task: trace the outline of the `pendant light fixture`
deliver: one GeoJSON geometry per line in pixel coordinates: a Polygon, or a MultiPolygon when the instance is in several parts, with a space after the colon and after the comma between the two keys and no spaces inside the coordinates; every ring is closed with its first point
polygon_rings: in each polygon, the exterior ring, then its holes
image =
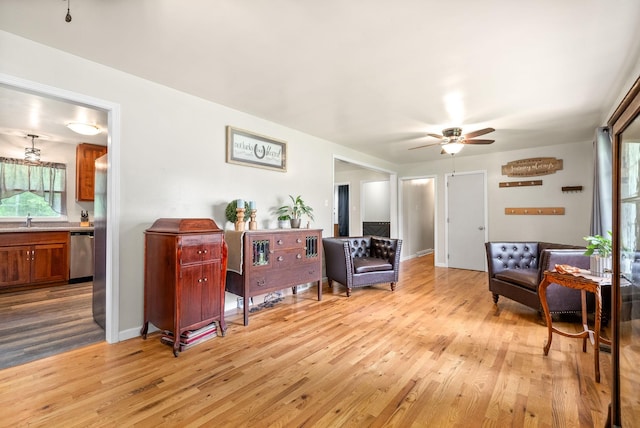
{"type": "Polygon", "coordinates": [[[67,0],[68,6],[67,15],[66,13],[65,21],[68,23],[72,21],[72,17],[70,13],[70,0],[67,0]]]}
{"type": "Polygon", "coordinates": [[[39,137],[38,135],[28,134],[27,137],[31,137],[31,147],[29,147],[25,148],[25,160],[27,161],[34,162],[38,162],[40,159],[40,149],[36,149],[35,146],[34,140],[39,137]]]}

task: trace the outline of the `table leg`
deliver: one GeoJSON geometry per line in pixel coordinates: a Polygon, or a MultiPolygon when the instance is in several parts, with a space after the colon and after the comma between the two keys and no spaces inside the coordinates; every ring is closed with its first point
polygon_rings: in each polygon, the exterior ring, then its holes
{"type": "Polygon", "coordinates": [[[601,293],[599,287],[595,295],[595,319],[594,334],[595,338],[594,343],[594,351],[595,379],[598,384],[600,381],[599,357],[600,343],[601,317],[601,293]]]}
{"type": "Polygon", "coordinates": [[[546,294],[546,288],[548,287],[549,283],[545,277],[541,283],[540,283],[538,292],[545,317],[546,322],[548,331],[548,338],[546,343],[544,347],[544,356],[548,355],[552,340],[552,322],[547,301],[546,294]]]}

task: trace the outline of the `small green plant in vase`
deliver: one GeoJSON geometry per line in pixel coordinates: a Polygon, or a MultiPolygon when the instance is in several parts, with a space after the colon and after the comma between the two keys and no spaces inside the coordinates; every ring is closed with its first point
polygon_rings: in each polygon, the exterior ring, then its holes
{"type": "Polygon", "coordinates": [[[612,266],[611,260],[612,244],[612,232],[608,231],[609,239],[600,235],[595,235],[587,236],[583,238],[587,243],[586,250],[584,254],[590,256],[590,270],[593,275],[600,276],[610,275],[612,266]]]}
{"type": "Polygon", "coordinates": [[[288,195],[291,200],[291,205],[284,205],[275,210],[279,220],[282,217],[289,216],[290,222],[292,228],[299,228],[303,214],[306,215],[310,220],[314,220],[313,209],[304,202],[300,195],[295,197],[288,195]]]}

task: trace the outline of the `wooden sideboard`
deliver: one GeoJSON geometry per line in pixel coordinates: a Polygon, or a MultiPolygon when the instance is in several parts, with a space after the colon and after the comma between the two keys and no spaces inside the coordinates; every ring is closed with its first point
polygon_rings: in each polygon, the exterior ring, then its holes
{"type": "Polygon", "coordinates": [[[217,321],[220,327],[221,335],[225,336],[226,326],[224,318],[224,295],[227,260],[227,247],[224,240],[224,232],[210,219],[158,219],[145,233],[144,319],[141,334],[146,340],[149,322],[159,329],[172,332],[174,338],[173,349],[174,355],[178,356],[181,334],[188,330],[195,330],[217,321]]]}
{"type": "Polygon", "coordinates": [[[227,231],[224,236],[229,246],[229,263],[227,271],[226,290],[243,298],[244,326],[248,325],[249,301],[251,297],[277,291],[289,287],[293,287],[293,294],[297,293],[295,286],[317,281],[317,292],[318,300],[322,300],[322,229],[275,229],[238,232],[234,231],[227,231]]]}

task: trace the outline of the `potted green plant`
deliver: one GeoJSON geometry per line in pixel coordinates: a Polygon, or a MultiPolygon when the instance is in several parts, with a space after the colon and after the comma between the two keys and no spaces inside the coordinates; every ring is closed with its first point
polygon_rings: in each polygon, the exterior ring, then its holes
{"type": "Polygon", "coordinates": [[[605,274],[611,274],[611,269],[612,265],[611,261],[612,243],[612,232],[608,230],[608,238],[600,235],[595,235],[587,236],[583,238],[588,243],[584,254],[590,256],[590,270],[593,275],[601,276],[605,276],[605,274]]]}
{"type": "Polygon", "coordinates": [[[291,228],[299,228],[303,214],[306,215],[310,220],[314,220],[313,209],[304,202],[300,195],[295,197],[288,195],[291,200],[291,205],[284,205],[278,208],[276,212],[278,218],[288,216],[290,219],[291,228]]]}
{"type": "Polygon", "coordinates": [[[281,215],[277,217],[278,223],[278,227],[281,228],[286,228],[287,225],[290,224],[290,219],[291,219],[289,215],[281,215]]]}

